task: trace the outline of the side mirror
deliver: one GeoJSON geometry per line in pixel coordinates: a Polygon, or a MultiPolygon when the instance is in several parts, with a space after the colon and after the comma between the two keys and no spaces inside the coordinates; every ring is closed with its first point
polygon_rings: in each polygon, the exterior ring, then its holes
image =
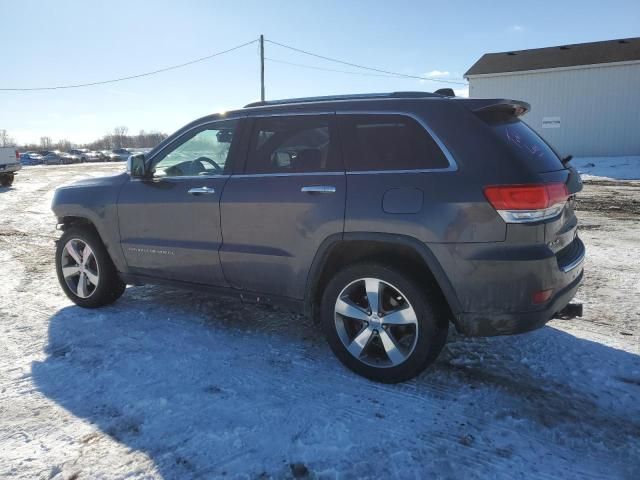
{"type": "Polygon", "coordinates": [[[131,177],[137,177],[135,178],[143,177],[147,177],[146,159],[144,154],[136,154],[128,157],[127,162],[127,171],[131,177]]]}

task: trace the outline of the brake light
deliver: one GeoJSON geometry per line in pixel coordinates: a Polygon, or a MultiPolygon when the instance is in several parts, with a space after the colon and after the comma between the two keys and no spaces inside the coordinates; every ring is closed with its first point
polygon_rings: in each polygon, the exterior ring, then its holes
{"type": "Polygon", "coordinates": [[[16,160],[19,160],[20,158],[18,150],[15,150],[15,154],[16,160]]]}
{"type": "Polygon", "coordinates": [[[533,222],[555,217],[562,211],[569,195],[566,185],[562,183],[548,183],[546,184],[490,186],[484,188],[485,197],[507,223],[516,223],[533,222]]]}

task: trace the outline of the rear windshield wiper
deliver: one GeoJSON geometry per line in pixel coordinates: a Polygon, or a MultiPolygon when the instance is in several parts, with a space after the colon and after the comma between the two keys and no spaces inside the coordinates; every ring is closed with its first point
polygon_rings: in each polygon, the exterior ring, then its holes
{"type": "Polygon", "coordinates": [[[566,167],[568,163],[572,160],[573,156],[571,155],[569,155],[561,159],[561,163],[566,167]]]}

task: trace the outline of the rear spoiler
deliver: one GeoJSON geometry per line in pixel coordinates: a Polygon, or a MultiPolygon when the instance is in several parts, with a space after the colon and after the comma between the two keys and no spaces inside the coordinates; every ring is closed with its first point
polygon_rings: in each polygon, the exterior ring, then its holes
{"type": "Polygon", "coordinates": [[[491,116],[495,114],[503,116],[509,116],[518,117],[523,115],[530,111],[531,107],[529,103],[523,101],[506,99],[466,99],[462,101],[463,105],[472,111],[482,116],[486,115],[491,116]]]}

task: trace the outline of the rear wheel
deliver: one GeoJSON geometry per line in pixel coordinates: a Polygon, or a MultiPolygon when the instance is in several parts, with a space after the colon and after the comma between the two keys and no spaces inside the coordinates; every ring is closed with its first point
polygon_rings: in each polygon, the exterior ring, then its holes
{"type": "Polygon", "coordinates": [[[392,267],[371,263],[350,266],[333,277],[327,285],[323,294],[320,307],[320,316],[324,332],[334,353],[351,370],[372,380],[388,383],[405,381],[417,375],[436,359],[446,342],[449,321],[440,315],[441,310],[436,295],[429,294],[427,285],[420,285],[411,277],[392,267]]]}
{"type": "Polygon", "coordinates": [[[14,174],[12,173],[8,173],[10,174],[5,174],[1,176],[0,177],[0,185],[6,187],[11,186],[14,180],[14,174]]]}
{"type": "Polygon", "coordinates": [[[95,308],[112,303],[122,295],[126,286],[120,279],[105,247],[98,235],[92,228],[83,226],[75,226],[64,232],[57,244],[56,253],[56,268],[59,282],[64,292],[73,302],[82,307],[89,308],[95,308]]]}

